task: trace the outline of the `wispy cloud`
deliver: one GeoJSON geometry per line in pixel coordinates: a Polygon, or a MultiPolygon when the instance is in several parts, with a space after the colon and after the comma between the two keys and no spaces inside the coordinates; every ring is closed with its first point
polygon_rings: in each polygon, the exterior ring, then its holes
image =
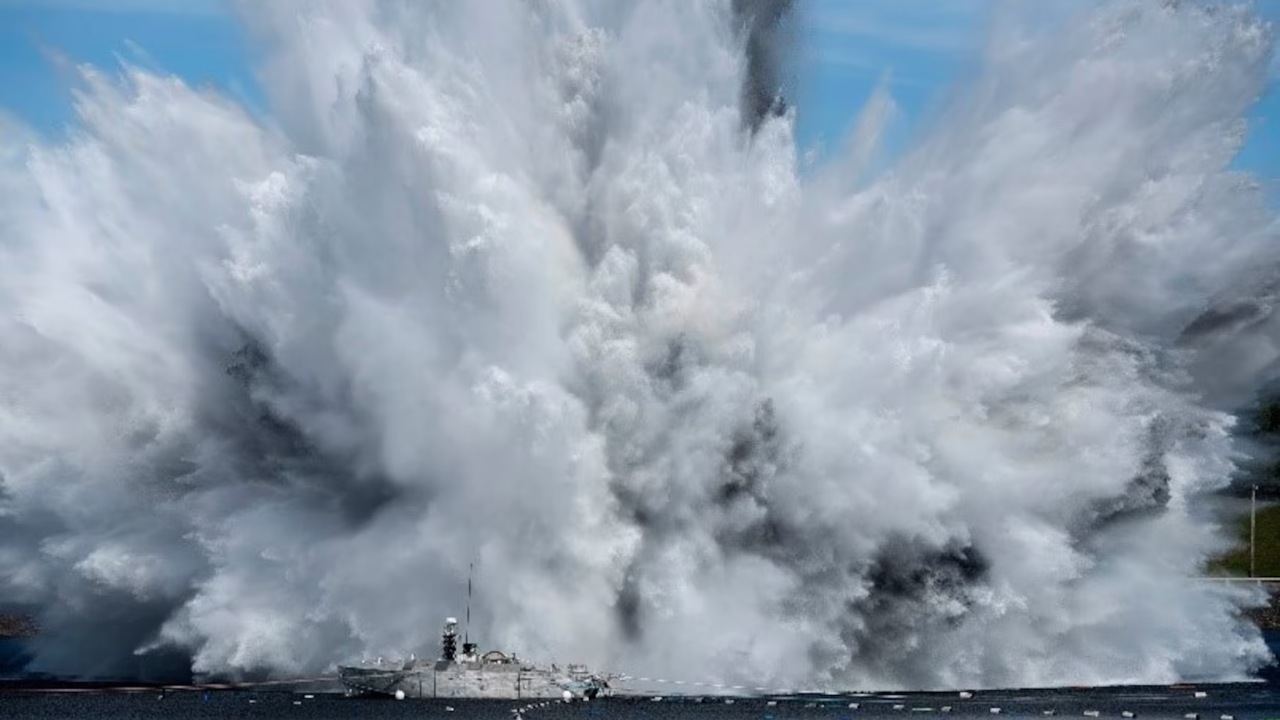
{"type": "Polygon", "coordinates": [[[926,3],[900,1],[847,3],[836,0],[815,0],[806,7],[803,20],[805,31],[812,34],[835,35],[852,41],[871,40],[881,46],[931,52],[959,52],[972,48],[976,41],[975,28],[990,6],[992,0],[936,0],[926,3]]]}
{"type": "Polygon", "coordinates": [[[36,9],[40,10],[65,9],[115,13],[137,13],[179,15],[202,15],[213,16],[225,14],[227,10],[225,0],[0,0],[0,10],[19,9],[36,9]]]}
{"type": "Polygon", "coordinates": [[[808,47],[809,62],[820,65],[829,72],[834,72],[838,74],[871,77],[884,80],[889,87],[913,86],[918,87],[927,87],[933,84],[912,73],[912,63],[894,62],[895,59],[867,49],[829,42],[808,47]],[[905,64],[907,73],[901,69],[905,64]]]}
{"type": "Polygon", "coordinates": [[[982,40],[981,27],[995,0],[931,0],[927,2],[904,2],[900,0],[868,0],[854,4],[837,0],[813,0],[803,6],[800,19],[802,31],[807,38],[804,51],[811,66],[842,75],[877,77],[892,69],[892,86],[925,86],[935,83],[939,67],[952,64],[960,56],[977,48],[982,40]]]}

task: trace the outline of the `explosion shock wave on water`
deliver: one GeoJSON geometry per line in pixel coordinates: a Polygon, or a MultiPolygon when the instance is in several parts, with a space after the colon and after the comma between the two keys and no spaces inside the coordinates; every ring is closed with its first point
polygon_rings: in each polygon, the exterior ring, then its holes
{"type": "Polygon", "coordinates": [[[846,151],[810,173],[797,170],[793,110],[772,93],[786,46],[773,32],[790,3],[552,0],[404,3],[244,3],[239,14],[260,55],[270,111],[259,120],[227,97],[138,69],[116,78],[88,68],[76,103],[81,127],[64,140],[40,139],[5,124],[0,175],[0,601],[40,615],[31,671],[119,673],[132,654],[177,647],[200,672],[315,672],[351,656],[429,651],[441,616],[457,612],[469,562],[476,563],[476,637],[527,656],[671,676],[828,686],[1045,685],[1239,677],[1268,658],[1257,632],[1237,617],[1255,595],[1191,580],[1229,540],[1203,498],[1228,482],[1239,452],[1229,415],[1275,376],[1280,255],[1276,215],[1252,179],[1228,170],[1272,57],[1272,34],[1247,8],[1138,0],[1001,7],[977,72],[914,145],[882,173],[865,164],[892,104],[883,93],[869,103],[846,151]]]}

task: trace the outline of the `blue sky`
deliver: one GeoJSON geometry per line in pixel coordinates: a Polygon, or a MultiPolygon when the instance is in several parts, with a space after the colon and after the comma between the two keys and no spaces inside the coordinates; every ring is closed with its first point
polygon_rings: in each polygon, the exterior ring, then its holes
{"type": "MultiPolygon", "coordinates": [[[[806,9],[802,22],[807,54],[802,70],[798,143],[807,148],[820,136],[837,138],[888,70],[890,91],[900,115],[887,140],[890,151],[901,151],[910,141],[912,131],[930,114],[966,66],[965,62],[980,45],[992,0],[799,0],[806,9]]],[[[1270,91],[1253,108],[1248,142],[1234,163],[1236,168],[1258,173],[1273,188],[1272,196],[1280,196],[1280,66],[1280,56],[1272,64],[1270,91]]],[[[1253,0],[1253,5],[1262,16],[1280,28],[1280,0],[1253,0]]]]}
{"type": "Polygon", "coordinates": [[[194,85],[211,85],[250,104],[261,105],[243,36],[221,0],[0,0],[0,110],[18,116],[39,130],[54,133],[74,119],[69,89],[74,81],[74,64],[88,63],[110,71],[118,68],[121,59],[139,66],[175,74],[194,85]]]}
{"type": "MultiPolygon", "coordinates": [[[[221,0],[0,0],[0,110],[20,117],[42,132],[57,133],[73,120],[69,89],[73,81],[73,64],[88,63],[111,69],[122,59],[142,66],[173,73],[196,85],[212,85],[256,108],[262,105],[244,38],[221,0]]],[[[800,67],[798,143],[803,148],[834,145],[881,79],[887,77],[899,113],[886,141],[891,154],[910,142],[911,132],[936,104],[962,67],[964,60],[980,41],[987,0],[801,0],[800,30],[804,49],[800,67]]],[[[1235,165],[1258,172],[1273,182],[1280,177],[1280,90],[1274,89],[1256,105],[1250,140],[1235,165]]],[[[1280,0],[1256,0],[1256,5],[1267,18],[1280,23],[1280,0]]]]}
{"type": "Polygon", "coordinates": [[[886,140],[891,151],[901,151],[910,140],[910,133],[956,79],[964,60],[981,44],[983,25],[991,0],[799,0],[802,40],[797,141],[801,148],[834,145],[879,84],[886,81],[898,113],[886,140]]]}

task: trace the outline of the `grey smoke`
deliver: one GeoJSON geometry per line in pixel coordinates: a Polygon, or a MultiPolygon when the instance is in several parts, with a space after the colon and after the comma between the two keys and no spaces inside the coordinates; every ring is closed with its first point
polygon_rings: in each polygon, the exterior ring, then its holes
{"type": "Polygon", "coordinates": [[[1277,329],[1269,322],[1225,322],[1236,303],[1266,304],[1267,271],[1280,266],[1274,210],[1229,168],[1245,111],[1264,85],[1273,37],[1248,10],[1139,2],[1030,4],[1001,10],[978,73],[935,127],[883,175],[867,178],[861,165],[887,120],[883,96],[868,105],[853,151],[807,177],[796,172],[792,110],[779,103],[790,2],[494,3],[244,3],[240,15],[259,49],[272,120],[260,124],[230,100],[147,72],[87,73],[78,106],[84,128],[64,142],[27,138],[0,149],[0,594],[15,606],[38,608],[48,632],[33,648],[32,671],[125,674],[154,653],[186,653],[195,672],[240,675],[317,672],[362,655],[432,654],[441,618],[460,613],[469,563],[477,565],[473,636],[522,655],[681,678],[827,686],[949,687],[1238,678],[1268,658],[1257,631],[1237,616],[1255,594],[1186,580],[1229,540],[1201,498],[1229,481],[1238,451],[1228,410],[1274,377],[1277,329]]]}
{"type": "Polygon", "coordinates": [[[786,105],[783,93],[784,60],[794,39],[788,35],[786,22],[794,10],[795,0],[731,0],[734,15],[745,42],[746,65],[742,88],[741,107],[744,123],[754,131],[771,114],[777,115],[784,112],[786,105]]]}

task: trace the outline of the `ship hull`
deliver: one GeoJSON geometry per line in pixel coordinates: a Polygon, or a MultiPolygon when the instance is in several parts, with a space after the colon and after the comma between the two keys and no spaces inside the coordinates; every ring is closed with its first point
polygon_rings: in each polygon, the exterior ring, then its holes
{"type": "Polygon", "coordinates": [[[536,699],[562,699],[566,690],[578,699],[591,699],[605,692],[608,688],[601,680],[547,669],[523,667],[469,667],[457,664],[449,664],[443,667],[425,667],[397,670],[378,667],[339,667],[339,676],[350,694],[395,696],[400,691],[406,698],[503,699],[525,700],[536,699]]]}

